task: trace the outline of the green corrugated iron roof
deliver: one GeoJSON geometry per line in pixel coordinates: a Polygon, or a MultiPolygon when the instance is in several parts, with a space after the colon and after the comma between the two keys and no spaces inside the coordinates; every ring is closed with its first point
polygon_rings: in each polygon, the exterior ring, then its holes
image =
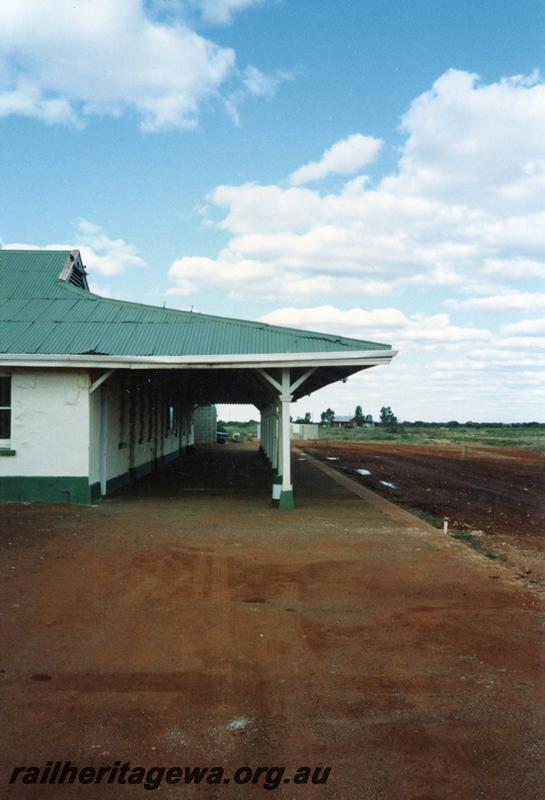
{"type": "Polygon", "coordinates": [[[390,345],[236,319],[162,308],[101,297],[58,278],[72,257],[70,251],[18,250],[0,249],[0,352],[15,354],[89,354],[149,356],[179,356],[337,352],[349,350],[380,350],[391,349],[390,345]]]}

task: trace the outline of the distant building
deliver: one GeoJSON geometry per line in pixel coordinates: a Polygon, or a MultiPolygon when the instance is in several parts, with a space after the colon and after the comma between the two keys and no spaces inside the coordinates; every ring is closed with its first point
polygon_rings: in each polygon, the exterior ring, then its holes
{"type": "Polygon", "coordinates": [[[216,406],[212,404],[199,406],[195,409],[193,417],[194,427],[194,440],[196,444],[206,444],[215,443],[217,438],[217,415],[216,406]]]}
{"type": "Polygon", "coordinates": [[[349,416],[335,415],[331,423],[331,427],[350,428],[356,427],[356,422],[354,416],[349,416]]]}
{"type": "Polygon", "coordinates": [[[290,423],[291,437],[294,440],[315,440],[319,438],[319,427],[317,423],[290,423]]]}

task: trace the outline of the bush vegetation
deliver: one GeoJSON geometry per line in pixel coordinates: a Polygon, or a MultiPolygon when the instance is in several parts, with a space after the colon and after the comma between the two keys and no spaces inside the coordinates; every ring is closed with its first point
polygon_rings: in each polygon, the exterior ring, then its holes
{"type": "Polygon", "coordinates": [[[503,423],[479,423],[470,421],[465,423],[454,421],[443,423],[428,423],[421,421],[397,423],[396,429],[378,424],[373,428],[338,428],[320,425],[320,438],[335,441],[388,441],[421,444],[442,444],[475,445],[480,444],[493,446],[514,447],[537,450],[545,450],[545,424],[535,422],[507,424],[503,423]]]}

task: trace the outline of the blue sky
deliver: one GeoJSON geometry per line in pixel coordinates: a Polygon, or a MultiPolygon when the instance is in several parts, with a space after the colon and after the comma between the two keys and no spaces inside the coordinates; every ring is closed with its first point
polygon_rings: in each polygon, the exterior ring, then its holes
{"type": "Polygon", "coordinates": [[[318,413],[330,404],[338,413],[350,413],[357,403],[375,415],[384,403],[405,419],[545,420],[545,87],[543,80],[545,9],[543,2],[416,0],[410,3],[384,0],[116,0],[21,0],[0,3],[0,175],[0,237],[4,245],[81,246],[96,291],[134,300],[327,331],[391,343],[401,351],[390,367],[372,370],[299,403],[293,411],[318,413]]]}

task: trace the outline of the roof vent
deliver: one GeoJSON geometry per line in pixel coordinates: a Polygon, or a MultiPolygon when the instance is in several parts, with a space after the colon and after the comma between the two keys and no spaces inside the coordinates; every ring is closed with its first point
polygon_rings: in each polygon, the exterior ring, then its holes
{"type": "Polygon", "coordinates": [[[79,251],[72,251],[67,261],[64,266],[59,278],[70,283],[75,286],[89,292],[89,287],[87,281],[86,272],[80,256],[79,251]]]}
{"type": "Polygon", "coordinates": [[[78,287],[83,289],[88,290],[87,281],[86,283],[85,273],[75,268],[73,268],[68,278],[68,282],[78,287]]]}

